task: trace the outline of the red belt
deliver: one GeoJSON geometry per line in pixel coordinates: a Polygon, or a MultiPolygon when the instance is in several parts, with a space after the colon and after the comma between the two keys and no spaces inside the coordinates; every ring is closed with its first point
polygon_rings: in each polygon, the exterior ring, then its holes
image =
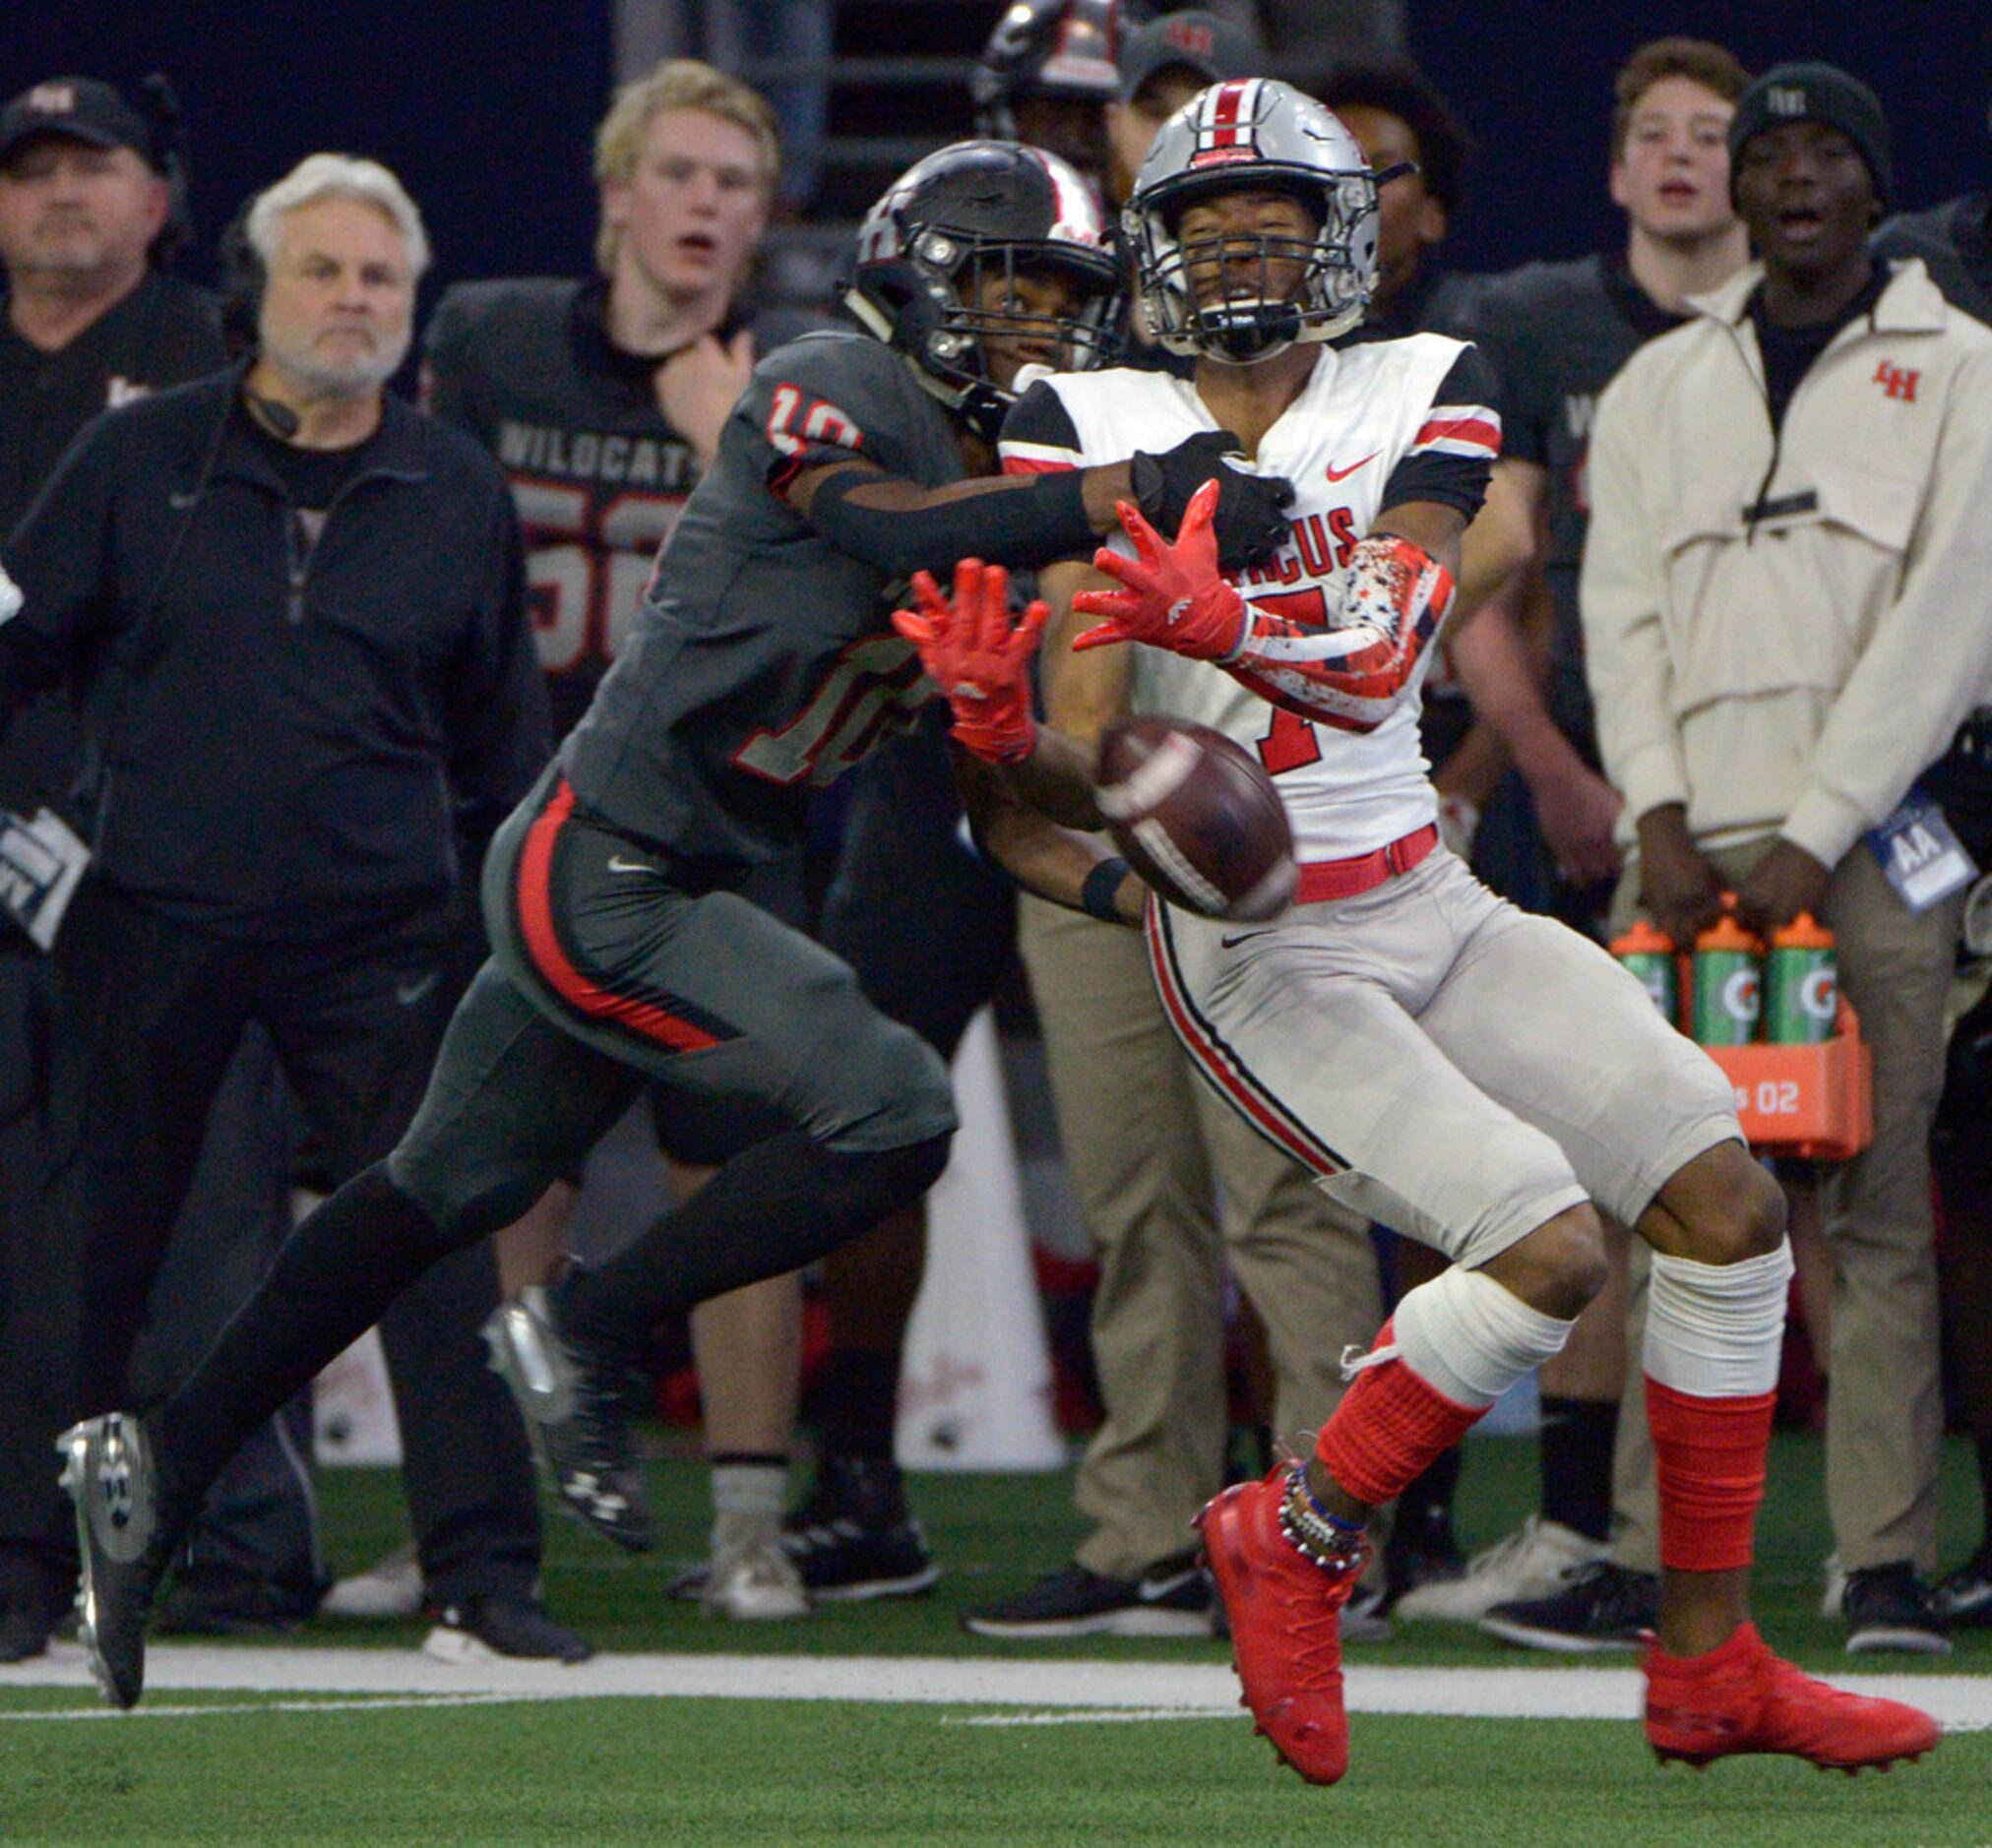
{"type": "Polygon", "coordinates": [[[1369,854],[1323,862],[1303,863],[1299,868],[1294,903],[1308,903],[1343,898],[1369,892],[1391,878],[1414,869],[1439,842],[1438,826],[1430,824],[1369,854]]]}

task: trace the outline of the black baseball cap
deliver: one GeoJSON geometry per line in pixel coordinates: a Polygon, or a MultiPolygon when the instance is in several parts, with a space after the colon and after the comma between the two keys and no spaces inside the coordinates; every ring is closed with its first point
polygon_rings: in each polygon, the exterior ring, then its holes
{"type": "Polygon", "coordinates": [[[11,99],[0,112],[0,163],[6,163],[21,147],[37,138],[62,137],[102,149],[129,148],[156,169],[162,164],[155,124],[126,100],[114,87],[98,79],[67,76],[45,80],[11,99]]]}
{"type": "Polygon", "coordinates": [[[1264,74],[1266,53],[1251,31],[1234,22],[1208,12],[1186,11],[1163,15],[1145,24],[1127,37],[1118,62],[1120,100],[1130,102],[1151,79],[1162,71],[1183,67],[1210,84],[1264,74]]]}

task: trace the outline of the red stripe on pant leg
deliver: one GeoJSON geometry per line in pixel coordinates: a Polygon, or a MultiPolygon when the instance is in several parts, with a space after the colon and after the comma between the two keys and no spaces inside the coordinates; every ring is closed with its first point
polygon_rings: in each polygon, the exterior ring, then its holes
{"type": "MultiPolygon", "coordinates": [[[[1372,1508],[1391,1501],[1485,1415],[1486,1409],[1462,1406],[1443,1395],[1396,1357],[1360,1371],[1318,1437],[1316,1453],[1341,1488],[1372,1508]]],[[[1391,1345],[1395,1321],[1387,1321],[1375,1344],[1380,1349],[1391,1345]]]]}
{"type": "Polygon", "coordinates": [[[1751,1565],[1754,1550],[1754,1523],[1766,1483],[1766,1457],[1776,1392],[1712,1399],[1679,1392],[1648,1377],[1646,1383],[1648,1417],[1654,1448],[1658,1491],[1661,1564],[1668,1569],[1705,1571],[1731,1570],[1751,1565]]]}
{"type": "Polygon", "coordinates": [[[1285,1117],[1270,1107],[1258,1093],[1233,1077],[1231,1067],[1191,1012],[1160,935],[1158,902],[1152,901],[1147,908],[1146,931],[1151,962],[1159,998],[1177,1035],[1207,1078],[1259,1129],[1317,1175],[1332,1176],[1345,1172],[1344,1166],[1295,1128],[1285,1117]]]}
{"type": "Polygon", "coordinates": [[[700,1051],[719,1043],[713,1034],[647,1002],[615,994],[588,980],[567,958],[554,930],[550,893],[550,869],[558,833],[574,809],[573,790],[563,778],[552,799],[530,827],[517,867],[516,891],[522,935],[535,968],[561,998],[590,1017],[617,1022],[676,1052],[700,1051]]]}

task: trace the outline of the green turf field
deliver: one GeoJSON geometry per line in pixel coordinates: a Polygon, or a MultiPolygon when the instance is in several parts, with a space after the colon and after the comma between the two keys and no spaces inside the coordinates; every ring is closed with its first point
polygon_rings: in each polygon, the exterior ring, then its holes
{"type": "MultiPolygon", "coordinates": [[[[660,1595],[670,1562],[618,1557],[564,1520],[550,1526],[550,1600],[633,1675],[658,1663],[665,1682],[820,1694],[825,1678],[869,1675],[866,1698],[723,1698],[629,1694],[564,1698],[576,1672],[549,1670],[452,1694],[449,1672],[415,1655],[418,1625],[323,1625],[296,1640],[329,1652],[303,1657],[255,1644],[200,1657],[223,1665],[203,1693],[166,1685],[167,1649],[156,1650],[154,1690],[136,1715],[111,1715],[83,1690],[26,1684],[28,1670],[0,1670],[0,1840],[9,1843],[1188,1843],[1537,1844],[1992,1844],[1992,1731],[1956,1732],[1923,1763],[1853,1780],[1786,1762],[1733,1761],[1702,1774],[1656,1767],[1631,1721],[1355,1713],[1353,1770],[1335,1791],[1309,1790],[1280,1768],[1234,1711],[1220,1643],[1115,1642],[1019,1647],[966,1636],[953,1621],[963,1606],[1007,1591],[1064,1556],[1077,1535],[1066,1477],[919,1479],[916,1497],[947,1573],[931,1598],[898,1606],[830,1608],[802,1625],[717,1626],[660,1595]],[[1133,1692],[1064,1705],[1076,1662],[1133,1692]],[[881,1696],[879,1674],[929,1681],[917,1705],[881,1696]],[[280,1674],[291,1693],[227,1687],[239,1660],[244,1681],[280,1674]],[[1008,1669],[1009,1690],[976,1687],[977,1664],[1008,1669]],[[854,1658],[918,1658],[898,1671],[854,1658]]],[[[1763,1536],[1762,1621],[1778,1646],[1821,1672],[1851,1667],[1816,1608],[1821,1516],[1816,1440],[1780,1439],[1763,1536]]],[[[1401,1682],[1384,1671],[1456,1665],[1525,1672],[1507,1688],[1550,1687],[1533,1658],[1462,1631],[1433,1629],[1350,1652],[1353,1688],[1401,1682]]],[[[375,1472],[333,1472],[323,1482],[334,1563],[349,1571],[400,1537],[394,1479],[375,1472]]],[[[1469,1446],[1463,1512],[1469,1542],[1493,1537],[1530,1504],[1532,1445],[1483,1438],[1469,1446]]],[[[667,1529],[689,1555],[703,1531],[702,1475],[693,1464],[665,1459],[653,1472],[667,1529]]],[[[1942,1669],[1961,1695],[1992,1675],[1992,1632],[1975,1633],[1942,1669]]],[[[1950,1457],[1949,1552],[1976,1539],[1962,1449],[1950,1457]]],[[[1630,1699],[1625,1657],[1574,1684],[1630,1699]]]]}

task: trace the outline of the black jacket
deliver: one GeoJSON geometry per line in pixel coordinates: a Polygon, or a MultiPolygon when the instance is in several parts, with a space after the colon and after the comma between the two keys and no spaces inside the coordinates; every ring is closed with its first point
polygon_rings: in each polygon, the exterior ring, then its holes
{"type": "Polygon", "coordinates": [[[289,938],[326,936],[447,893],[456,877],[455,825],[478,843],[526,791],[551,749],[544,697],[526,618],[522,545],[508,490],[496,465],[473,442],[390,399],[368,467],[337,499],[300,572],[285,493],[236,412],[239,374],[231,371],[150,399],[95,422],[79,437],[6,549],[6,564],[27,596],[22,613],[0,628],[0,717],[31,689],[67,680],[84,691],[98,768],[93,824],[98,875],[121,890],[211,928],[289,938]]]}

